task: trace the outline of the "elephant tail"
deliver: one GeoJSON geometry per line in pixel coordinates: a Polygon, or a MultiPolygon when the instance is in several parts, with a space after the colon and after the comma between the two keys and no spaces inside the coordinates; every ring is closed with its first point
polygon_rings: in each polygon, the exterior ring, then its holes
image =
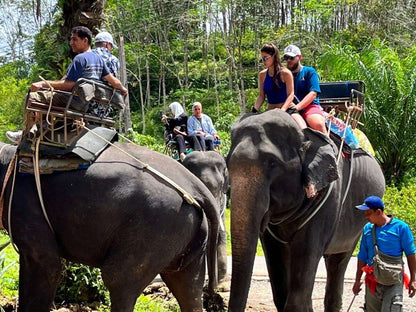
{"type": "Polygon", "coordinates": [[[208,220],[209,229],[208,236],[207,257],[208,279],[208,287],[207,291],[209,295],[215,295],[215,289],[218,285],[217,252],[218,239],[220,224],[220,208],[217,202],[211,194],[208,194],[207,198],[203,200],[200,204],[208,220]]]}

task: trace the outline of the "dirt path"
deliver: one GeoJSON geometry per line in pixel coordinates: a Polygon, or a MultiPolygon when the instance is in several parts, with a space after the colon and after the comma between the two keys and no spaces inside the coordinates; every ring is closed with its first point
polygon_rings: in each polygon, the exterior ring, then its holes
{"type": "MultiPolygon", "coordinates": [[[[253,312],[277,312],[273,302],[271,288],[268,279],[268,275],[265,263],[264,257],[256,257],[253,270],[253,276],[248,299],[246,311],[253,312]]],[[[324,312],[324,300],[326,276],[325,263],[321,260],[318,267],[315,284],[312,297],[314,312],[324,312]]],[[[353,298],[352,288],[355,276],[356,264],[356,257],[351,257],[345,276],[343,299],[343,311],[346,312],[353,298]]],[[[407,290],[404,290],[404,301],[403,312],[416,312],[416,297],[412,298],[408,298],[407,290]]],[[[354,300],[353,304],[349,312],[362,312],[364,303],[364,289],[354,300]]],[[[228,258],[228,272],[231,273],[231,257],[228,258]]],[[[222,296],[228,300],[229,293],[222,293],[222,296]]],[[[407,265],[405,265],[406,272],[408,272],[407,265]]]]}
{"type": "MultiPolygon", "coordinates": [[[[246,311],[253,312],[275,312],[277,311],[274,305],[269,281],[264,279],[260,280],[253,279],[251,285],[250,291],[248,299],[246,311]]],[[[314,312],[324,312],[324,304],[325,280],[316,280],[312,298],[313,304],[314,312]]],[[[347,311],[353,297],[352,290],[353,282],[349,280],[344,283],[343,307],[343,311],[347,311]]],[[[416,312],[416,298],[409,298],[406,291],[404,294],[404,301],[403,312],[416,312]]],[[[364,300],[364,291],[362,291],[355,299],[351,307],[350,312],[363,312],[362,306],[363,308],[364,300]]],[[[222,296],[228,299],[229,293],[222,293],[222,296]]]]}

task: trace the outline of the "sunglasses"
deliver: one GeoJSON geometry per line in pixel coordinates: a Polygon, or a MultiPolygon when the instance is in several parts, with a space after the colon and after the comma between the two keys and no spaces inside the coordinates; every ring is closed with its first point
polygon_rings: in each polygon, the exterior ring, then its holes
{"type": "Polygon", "coordinates": [[[270,58],[272,57],[270,56],[266,56],[268,57],[263,57],[262,56],[261,61],[265,62],[270,58]]]}
{"type": "Polygon", "coordinates": [[[286,55],[283,57],[284,61],[291,60],[293,60],[297,57],[295,56],[288,56],[286,55]]]}

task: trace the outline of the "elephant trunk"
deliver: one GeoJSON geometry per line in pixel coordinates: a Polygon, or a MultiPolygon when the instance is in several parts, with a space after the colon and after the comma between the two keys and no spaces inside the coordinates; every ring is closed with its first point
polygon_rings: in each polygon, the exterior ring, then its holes
{"type": "MultiPolygon", "coordinates": [[[[232,273],[231,290],[229,304],[229,311],[238,312],[245,310],[246,303],[250,285],[254,262],[261,223],[269,205],[269,198],[268,187],[263,183],[259,183],[260,172],[250,174],[241,172],[231,177],[231,231],[232,253],[232,273]]],[[[249,168],[250,172],[256,168],[249,168]]]]}

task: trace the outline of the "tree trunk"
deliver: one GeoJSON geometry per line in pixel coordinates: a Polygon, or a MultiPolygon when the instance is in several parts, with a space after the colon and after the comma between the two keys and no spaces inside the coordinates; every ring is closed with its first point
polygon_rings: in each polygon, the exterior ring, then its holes
{"type": "MultiPolygon", "coordinates": [[[[128,88],[127,80],[126,65],[125,55],[124,44],[124,37],[121,35],[119,38],[119,59],[121,64],[120,73],[120,79],[123,85],[127,88],[128,88]]],[[[131,130],[132,127],[129,97],[128,93],[125,99],[124,121],[124,133],[127,134],[130,128],[131,130]]],[[[120,120],[121,122],[121,117],[120,120]]],[[[120,130],[122,129],[121,127],[120,130]]]]}
{"type": "Polygon", "coordinates": [[[66,42],[69,42],[71,29],[76,26],[86,26],[96,35],[99,31],[101,26],[104,21],[104,11],[106,0],[68,0],[66,1],[62,1],[60,2],[62,10],[62,18],[64,22],[60,29],[61,39],[66,42]]]}

